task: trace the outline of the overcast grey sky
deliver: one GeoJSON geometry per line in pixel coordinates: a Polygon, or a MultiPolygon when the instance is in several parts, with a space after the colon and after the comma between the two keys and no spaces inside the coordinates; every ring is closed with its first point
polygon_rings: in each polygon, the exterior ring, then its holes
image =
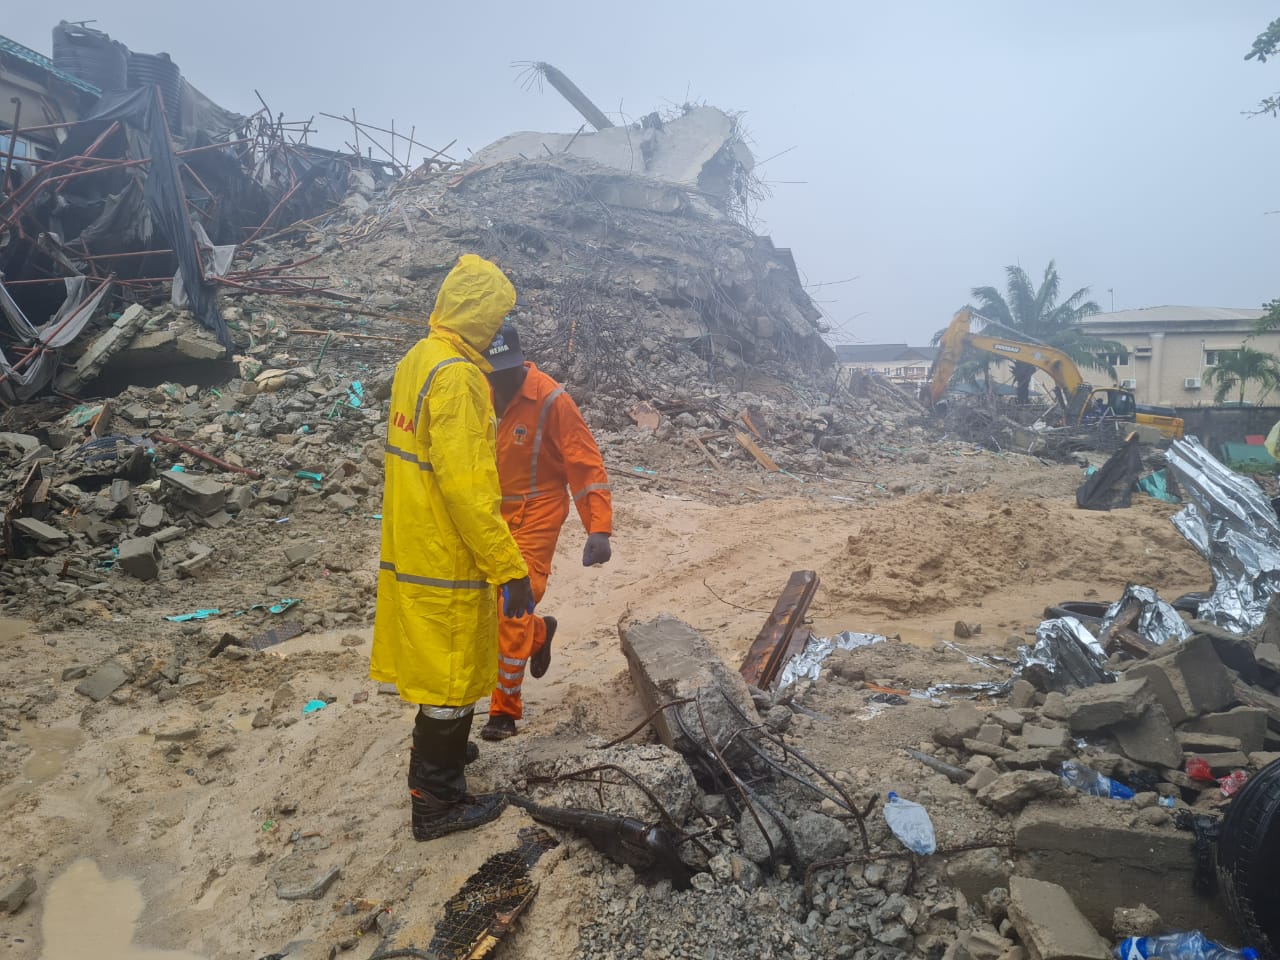
{"type": "MultiPolygon", "coordinates": [[[[55,21],[97,16],[96,26],[140,52],[169,52],[191,82],[228,109],[255,110],[254,88],[289,119],[357,109],[363,121],[417,128],[419,139],[439,146],[457,137],[461,155],[515,130],[573,131],[582,121],[554,91],[522,90],[512,61],[547,60],[568,73],[605,111],[634,117],[688,99],[744,112],[759,159],[795,147],[760,170],[774,188],[758,215],[778,245],[790,247],[810,284],[859,279],[812,290],[847,341],[924,343],[977,284],[1003,284],[1003,265],[1018,262],[1035,275],[1054,257],[1067,287],[1090,286],[1102,307],[1128,308],[1164,304],[1252,307],[1280,293],[1280,204],[1280,121],[1240,113],[1280,86],[1280,66],[1241,59],[1280,5],[1244,0],[1227,3],[1082,0],[1069,4],[1018,2],[815,3],[573,2],[446,4],[400,0],[295,3],[231,0],[202,6],[171,0],[49,0],[8,7],[0,32],[48,54],[55,21]]],[[[350,134],[324,120],[326,133],[350,134]]]]}

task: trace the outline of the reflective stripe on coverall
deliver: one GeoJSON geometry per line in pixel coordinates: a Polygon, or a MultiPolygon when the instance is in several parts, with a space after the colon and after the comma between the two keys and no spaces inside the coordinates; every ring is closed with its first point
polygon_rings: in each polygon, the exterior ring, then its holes
{"type": "Polygon", "coordinates": [[[436,707],[465,707],[477,701],[494,684],[497,649],[496,585],[526,576],[526,567],[501,513],[492,403],[484,375],[490,368],[482,353],[515,303],[515,290],[496,266],[474,255],[464,255],[443,283],[431,316],[431,331],[396,365],[384,459],[385,483],[377,601],[370,675],[375,681],[394,683],[404,701],[436,707]]]}
{"type": "MultiPolygon", "coordinates": [[[[498,428],[498,468],[503,494],[502,512],[526,561],[536,601],[542,601],[560,531],[568,515],[571,497],[588,533],[612,533],[611,493],[601,454],[576,404],[559,383],[527,362],[527,376],[521,389],[502,414],[498,428]]],[[[515,620],[499,616],[499,645],[498,678],[490,703],[490,714],[504,714],[517,719],[522,718],[522,684],[528,660],[546,641],[546,623],[536,615],[515,620]]]]}

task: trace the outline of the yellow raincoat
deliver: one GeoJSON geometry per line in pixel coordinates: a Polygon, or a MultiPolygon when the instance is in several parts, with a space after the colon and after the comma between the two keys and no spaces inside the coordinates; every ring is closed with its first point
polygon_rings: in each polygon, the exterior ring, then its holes
{"type": "Polygon", "coordinates": [[[483,354],[515,302],[515,289],[497,266],[477,256],[465,254],[443,282],[432,313],[430,334],[410,350],[395,369],[384,461],[385,481],[378,594],[370,675],[375,681],[395,683],[402,697],[411,703],[456,707],[472,704],[494,688],[498,660],[496,585],[527,576],[527,568],[501,514],[501,493],[496,466],[494,415],[485,373],[491,369],[483,354]]]}

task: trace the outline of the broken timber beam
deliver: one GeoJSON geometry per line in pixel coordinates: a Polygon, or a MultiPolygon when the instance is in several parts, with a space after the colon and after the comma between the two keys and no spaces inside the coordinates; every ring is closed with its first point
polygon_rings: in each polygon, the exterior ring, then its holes
{"type": "Polygon", "coordinates": [[[792,573],[773,610],[744,659],[740,672],[747,683],[765,691],[773,685],[786,662],[804,647],[810,632],[801,628],[820,581],[815,571],[801,570],[792,573]]]}
{"type": "Polygon", "coordinates": [[[737,442],[763,467],[770,472],[780,472],[780,468],[755,442],[749,435],[736,429],[734,435],[737,442]]]}
{"type": "Polygon", "coordinates": [[[1136,598],[1131,597],[1121,609],[1116,617],[1099,635],[1099,642],[1108,654],[1115,652],[1117,648],[1135,659],[1146,659],[1159,649],[1158,645],[1141,636],[1134,628],[1142,612],[1142,602],[1136,598]]]}

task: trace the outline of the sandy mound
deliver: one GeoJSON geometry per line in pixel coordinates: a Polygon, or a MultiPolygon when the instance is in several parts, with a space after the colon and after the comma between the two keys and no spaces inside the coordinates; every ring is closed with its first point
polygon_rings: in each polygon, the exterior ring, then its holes
{"type": "Polygon", "coordinates": [[[827,581],[834,598],[850,601],[860,609],[891,615],[932,613],[974,601],[1013,584],[1060,580],[1137,582],[1160,588],[1161,584],[1194,582],[1203,576],[1203,563],[1168,521],[1170,509],[1153,501],[1136,502],[1120,523],[1117,514],[1082,511],[1066,500],[1004,500],[983,495],[943,496],[924,494],[861,512],[860,523],[848,539],[844,556],[834,564],[837,575],[827,581]]]}

